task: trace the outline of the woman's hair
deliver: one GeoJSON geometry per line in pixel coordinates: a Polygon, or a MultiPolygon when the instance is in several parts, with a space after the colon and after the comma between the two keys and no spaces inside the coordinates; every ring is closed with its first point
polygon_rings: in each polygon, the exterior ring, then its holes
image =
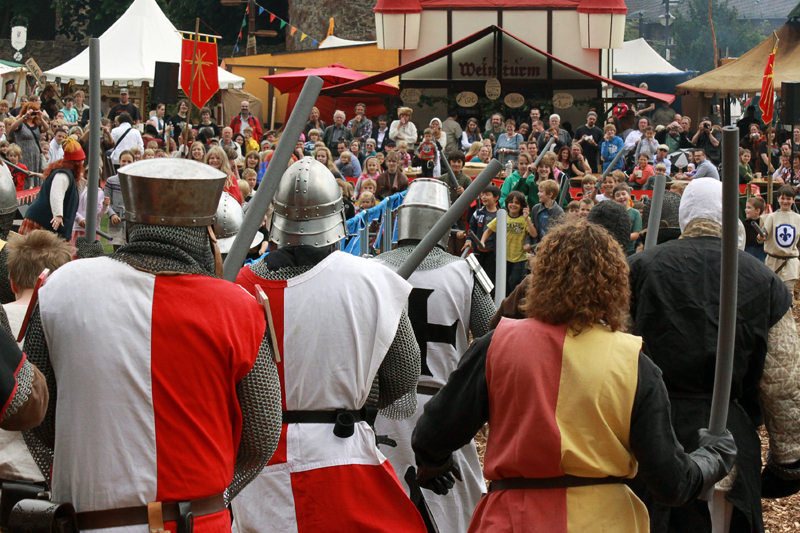
{"type": "Polygon", "coordinates": [[[353,186],[346,181],[340,178],[336,178],[336,181],[339,186],[342,193],[343,197],[347,199],[352,200],[352,194],[353,192],[351,188],[353,186]]]}
{"type": "MultiPolygon", "coordinates": [[[[33,109],[39,111],[41,107],[37,103],[29,101],[22,105],[18,116],[24,116],[29,109],[33,109]]],[[[40,126],[42,121],[40,113],[33,121],[35,126],[40,126]]]]}
{"type": "Polygon", "coordinates": [[[241,144],[244,142],[245,138],[243,134],[241,133],[236,133],[232,138],[233,141],[238,143],[239,142],[238,139],[241,139],[242,143],[239,144],[241,144]]]}
{"type": "Polygon", "coordinates": [[[229,186],[233,184],[232,177],[232,172],[227,154],[220,146],[215,146],[209,149],[204,159],[204,163],[208,164],[209,159],[212,155],[216,155],[221,160],[220,171],[224,172],[228,176],[226,186],[229,186]]]}
{"type": "Polygon", "coordinates": [[[76,183],[83,177],[84,169],[83,161],[81,160],[76,161],[72,160],[59,159],[49,164],[49,166],[43,171],[43,178],[46,180],[54,171],[61,170],[68,170],[71,172],[76,183]]]}
{"type": "Polygon", "coordinates": [[[777,136],[775,128],[769,125],[766,129],[764,134],[766,142],[769,143],[769,137],[771,133],[776,135],[774,141],[775,144],[777,144],[777,136]]]}
{"type": "Polygon", "coordinates": [[[556,155],[552,152],[546,152],[542,157],[537,166],[549,166],[552,171],[556,163],[556,155]]]}
{"type": "Polygon", "coordinates": [[[321,151],[326,153],[327,157],[326,161],[326,165],[329,170],[338,172],[334,164],[334,160],[330,151],[326,146],[321,146],[316,148],[313,152],[313,157],[316,161],[317,155],[321,151]]]}
{"type": "Polygon", "coordinates": [[[606,325],[612,332],[622,329],[628,316],[630,303],[629,268],[621,247],[604,228],[582,219],[552,228],[537,247],[537,253],[531,261],[532,276],[523,308],[527,316],[552,325],[568,325],[577,334],[598,324],[606,325]],[[590,291],[586,289],[586,282],[591,280],[593,287],[590,291]]]}
{"type": "Polygon", "coordinates": [[[201,147],[203,154],[204,157],[206,153],[206,148],[204,144],[200,141],[194,141],[190,146],[190,148],[188,152],[188,158],[192,159],[192,152],[196,145],[197,146],[201,147]]]}
{"type": "Polygon", "coordinates": [[[560,162],[564,160],[563,156],[562,158],[562,154],[565,150],[567,152],[567,156],[566,160],[568,161],[570,159],[571,155],[571,151],[570,147],[565,145],[560,148],[559,149],[557,155],[557,161],[560,162]]]}
{"type": "Polygon", "coordinates": [[[471,145],[469,150],[466,155],[466,158],[469,159],[477,155],[480,149],[483,145],[481,141],[476,141],[471,144],[471,145]]]}
{"type": "Polygon", "coordinates": [[[516,121],[512,118],[510,118],[505,121],[505,125],[509,125],[516,126],[516,121]]]}
{"type": "Polygon", "coordinates": [[[123,156],[127,155],[131,157],[131,160],[135,159],[134,158],[134,154],[129,150],[125,150],[120,153],[119,158],[120,160],[123,156]]]}
{"type": "Polygon", "coordinates": [[[479,125],[477,119],[473,118],[470,118],[467,122],[466,129],[469,133],[470,128],[470,124],[473,124],[475,127],[475,133],[480,133],[479,129],[480,131],[479,125]]]}

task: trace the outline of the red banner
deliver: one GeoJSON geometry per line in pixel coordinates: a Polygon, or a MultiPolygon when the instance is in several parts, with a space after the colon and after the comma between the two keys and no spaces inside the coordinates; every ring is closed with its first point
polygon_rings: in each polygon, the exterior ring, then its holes
{"type": "Polygon", "coordinates": [[[762,121],[768,125],[772,122],[774,111],[774,66],[775,56],[777,49],[777,41],[769,57],[766,66],[763,79],[759,107],[762,113],[762,121]]]}
{"type": "Polygon", "coordinates": [[[217,53],[216,43],[198,41],[194,59],[192,56],[195,45],[195,41],[188,39],[183,39],[182,44],[181,71],[181,87],[186,95],[191,95],[191,102],[200,109],[219,89],[217,53]],[[194,84],[192,78],[193,62],[194,64],[194,84]]]}

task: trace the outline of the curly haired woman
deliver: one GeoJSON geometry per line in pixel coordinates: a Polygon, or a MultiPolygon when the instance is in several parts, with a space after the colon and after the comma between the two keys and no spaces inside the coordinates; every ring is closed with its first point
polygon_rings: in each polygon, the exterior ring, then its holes
{"type": "Polygon", "coordinates": [[[720,438],[700,437],[705,446],[692,454],[685,454],[671,428],[667,390],[654,363],[641,353],[641,339],[622,332],[629,306],[628,267],[622,250],[605,229],[584,220],[554,228],[542,241],[532,262],[533,274],[527,295],[526,320],[502,320],[496,329],[472,344],[445,385],[428,403],[411,440],[417,458],[420,486],[445,494],[460,475],[450,453],[467,443],[487,421],[491,427],[485,455],[484,477],[492,481],[488,495],[475,508],[469,532],[649,532],[648,510],[625,483],[639,472],[659,500],[676,506],[692,500],[732,469],[736,450],[730,434],[720,438]],[[603,280],[587,290],[586,280],[603,280]]]}

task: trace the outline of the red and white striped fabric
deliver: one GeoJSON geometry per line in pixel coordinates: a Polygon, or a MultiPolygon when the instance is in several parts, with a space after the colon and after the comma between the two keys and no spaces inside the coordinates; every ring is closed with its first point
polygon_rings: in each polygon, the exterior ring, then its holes
{"type": "MultiPolygon", "coordinates": [[[[71,501],[79,512],[203,498],[223,492],[231,481],[243,422],[234,386],[252,369],[266,326],[263,311],[246,291],[220,279],[197,275],[155,276],[106,257],[74,261],[54,272],[40,292],[41,318],[58,387],[55,450],[52,480],[54,501],[71,501]]],[[[227,511],[194,519],[194,533],[213,533],[231,531],[227,511]]],[[[107,529],[114,533],[147,533],[146,525],[107,529]]],[[[165,528],[175,532],[175,523],[167,523],[165,528]]]]}
{"type": "MultiPolygon", "coordinates": [[[[394,338],[411,286],[384,266],[340,252],[335,252],[306,273],[289,280],[273,281],[258,277],[246,266],[240,273],[236,281],[251,292],[259,284],[269,297],[281,358],[278,368],[284,410],[307,410],[360,409],[365,403],[377,372],[394,338]]],[[[232,501],[237,533],[319,533],[353,531],[397,533],[425,531],[421,518],[397,479],[391,466],[376,447],[374,433],[366,422],[358,422],[353,436],[344,439],[334,436],[332,424],[284,424],[277,451],[264,471],[232,501]]]]}

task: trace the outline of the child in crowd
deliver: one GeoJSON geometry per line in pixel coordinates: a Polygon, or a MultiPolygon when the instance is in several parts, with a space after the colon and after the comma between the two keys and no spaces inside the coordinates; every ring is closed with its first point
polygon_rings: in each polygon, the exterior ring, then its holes
{"type": "Polygon", "coordinates": [[[22,154],[21,148],[15,144],[11,144],[6,151],[6,157],[11,164],[20,168],[21,170],[8,166],[17,191],[23,191],[27,175],[26,171],[28,170],[27,166],[20,161],[22,154]]]}
{"type": "Polygon", "coordinates": [[[369,191],[362,187],[362,192],[360,197],[358,201],[358,210],[361,211],[370,209],[376,205],[376,201],[375,197],[372,192],[369,191]]]}
{"type": "Polygon", "coordinates": [[[588,197],[585,197],[580,200],[579,212],[578,214],[579,218],[585,219],[595,204],[594,200],[588,197]]]}
{"type": "MultiPolygon", "coordinates": [[[[88,186],[84,186],[80,192],[78,208],[73,224],[73,229],[70,242],[74,247],[77,237],[85,235],[86,217],[88,206],[88,186]]],[[[104,193],[103,189],[98,187],[97,206],[97,218],[98,224],[101,217],[108,212],[108,207],[110,204],[110,200],[106,199],[104,193]]]]}
{"type": "Polygon", "coordinates": [[[49,153],[50,147],[49,142],[43,140],[40,142],[41,162],[41,168],[46,168],[49,164],[50,160],[49,153]]]}
{"type": "Polygon", "coordinates": [[[800,231],[800,215],[791,211],[795,201],[796,190],[793,186],[783,185],[778,192],[780,209],[765,218],[764,227],[767,236],[765,241],[759,235],[758,242],[764,242],[764,251],[767,256],[765,262],[784,282],[793,294],[795,281],[800,277],[800,259],[798,259],[798,235],[800,231]]]}
{"type": "Polygon", "coordinates": [[[649,164],[655,160],[655,158],[658,148],[658,142],[654,139],[655,133],[653,126],[649,126],[645,129],[644,136],[639,141],[634,156],[635,160],[639,161],[639,156],[643,154],[647,155],[649,164]]]}
{"type": "Polygon", "coordinates": [[[545,236],[552,225],[564,217],[564,212],[561,206],[556,204],[556,200],[559,196],[560,188],[557,182],[553,180],[545,180],[538,184],[538,195],[539,203],[536,204],[531,211],[530,216],[534,231],[530,231],[531,237],[532,251],[545,236]]]}
{"type": "Polygon", "coordinates": [[[643,188],[647,181],[654,173],[654,169],[650,162],[650,158],[647,154],[643,153],[638,156],[638,164],[632,171],[628,185],[633,189],[639,190],[643,188]]]}
{"type": "Polygon", "coordinates": [[[617,184],[615,177],[611,172],[604,178],[600,186],[601,193],[595,196],[595,201],[599,202],[613,199],[613,192],[614,188],[617,184]]]}
{"type": "Polygon", "coordinates": [[[385,156],[384,152],[377,152],[375,157],[378,161],[381,172],[383,172],[387,170],[387,168],[385,164],[385,156]]]}
{"type": "MultiPolygon", "coordinates": [[[[453,172],[454,182],[450,179],[449,173],[445,173],[440,176],[439,180],[447,184],[451,203],[455,202],[468,186],[472,183],[472,179],[466,174],[462,172],[465,161],[465,155],[459,149],[447,155],[450,167],[453,172]]],[[[458,224],[460,230],[466,229],[467,223],[466,219],[459,219],[458,224]]]]}
{"type": "Polygon", "coordinates": [[[7,155],[7,151],[10,144],[7,140],[4,140],[0,141],[0,155],[5,156],[7,155]]]}
{"type": "MultiPolygon", "coordinates": [[[[110,243],[115,251],[122,245],[126,244],[126,235],[124,218],[124,211],[125,211],[119,176],[114,174],[107,180],[103,190],[104,194],[110,201],[107,211],[109,218],[108,234],[112,237],[110,243]]],[[[130,150],[126,150],[120,153],[119,162],[119,169],[134,162],[134,157],[130,150]]]]}
{"type": "Polygon", "coordinates": [[[634,201],[633,204],[633,208],[637,210],[640,214],[640,216],[644,216],[643,212],[644,210],[644,203],[641,201],[634,201]]]}
{"type": "Polygon", "coordinates": [[[763,214],[767,203],[760,197],[752,197],[747,200],[745,208],[745,213],[746,219],[744,223],[745,235],[745,251],[765,263],[766,257],[763,241],[758,239],[760,233],[757,228],[761,228],[761,217],[763,214]]]}
{"type": "Polygon", "coordinates": [[[567,206],[566,215],[566,221],[574,221],[581,217],[579,216],[580,206],[580,201],[576,200],[571,200],[567,206]]]}
{"type": "Polygon", "coordinates": [[[423,132],[423,140],[418,146],[416,152],[417,157],[421,160],[422,169],[421,174],[422,177],[434,177],[434,168],[438,154],[438,149],[432,139],[432,131],[430,128],[426,128],[423,132]]]}
{"type": "Polygon", "coordinates": [[[134,162],[141,160],[143,155],[141,151],[138,146],[132,146],[129,150],[131,153],[133,157],[134,162]]]}
{"type": "Polygon", "coordinates": [[[613,190],[613,199],[625,207],[628,212],[631,224],[631,230],[630,241],[625,251],[628,256],[632,255],[635,251],[637,242],[639,238],[639,233],[642,229],[642,217],[640,212],[630,205],[630,195],[631,189],[626,184],[622,183],[615,186],[613,190]]]}
{"type": "Polygon", "coordinates": [[[401,140],[396,146],[396,150],[393,150],[391,145],[387,143],[387,154],[392,151],[396,151],[400,155],[401,161],[401,168],[404,169],[411,167],[412,156],[408,152],[408,142],[401,140]]]}
{"type": "MultiPolygon", "coordinates": [[[[49,269],[51,274],[58,268],[72,259],[74,248],[56,234],[50,231],[42,230],[35,230],[26,235],[10,238],[4,249],[8,252],[7,264],[9,281],[16,300],[4,306],[15,339],[20,331],[38,277],[45,268],[49,269]]],[[[37,472],[36,477],[40,477],[37,472]]]]}
{"type": "Polygon", "coordinates": [[[253,130],[250,126],[243,128],[242,132],[245,140],[242,148],[242,152],[245,153],[259,150],[259,145],[256,139],[253,138],[253,130]]]}
{"type": "MultiPolygon", "coordinates": [[[[481,192],[480,197],[481,206],[473,212],[469,222],[469,229],[483,242],[482,237],[487,228],[488,224],[496,218],[498,207],[497,203],[501,193],[499,188],[494,185],[490,185],[481,192]]],[[[496,244],[494,235],[490,235],[483,246],[478,246],[477,242],[467,239],[463,248],[469,247],[491,280],[495,279],[496,268],[495,255],[496,244]]],[[[466,232],[459,232],[458,238],[463,239],[467,237],[466,232]]]]}
{"type": "Polygon", "coordinates": [[[247,180],[241,178],[237,180],[237,184],[241,196],[244,200],[243,205],[247,200],[252,191],[249,184],[247,180]]]}
{"type": "Polygon", "coordinates": [[[660,176],[661,175],[665,176],[665,183],[671,183],[672,179],[667,173],[667,166],[662,163],[655,164],[654,175],[650,176],[647,180],[641,190],[653,190],[654,188],[656,176],[660,176]]]}
{"type": "Polygon", "coordinates": [[[249,190],[247,194],[243,196],[245,202],[249,202],[253,196],[255,190],[257,178],[257,171],[251,168],[243,169],[242,175],[242,179],[248,184],[249,190]]]}
{"type": "MultiPolygon", "coordinates": [[[[617,131],[615,126],[612,124],[607,124],[604,128],[604,140],[601,144],[601,160],[603,164],[603,171],[606,171],[617,154],[624,146],[624,142],[620,137],[616,135],[617,131]]],[[[614,166],[613,170],[621,170],[623,166],[622,156],[614,166]]]]}
{"type": "Polygon", "coordinates": [[[348,178],[356,177],[356,171],[353,164],[351,152],[345,151],[340,153],[340,161],[336,163],[336,166],[343,177],[348,178]]]}
{"type": "Polygon", "coordinates": [[[583,198],[588,198],[594,201],[596,194],[596,189],[597,177],[591,174],[585,174],[581,181],[581,186],[583,193],[583,198]]]}
{"type": "Polygon", "coordinates": [[[682,195],[684,190],[688,184],[688,183],[684,182],[680,183],[674,182],[670,185],[669,191],[673,192],[677,194],[682,195]]]}
{"type": "MultiPolygon", "coordinates": [[[[524,248],[525,238],[533,228],[528,217],[530,212],[524,195],[518,191],[512,191],[505,200],[508,213],[506,225],[507,233],[506,245],[507,277],[505,296],[508,296],[525,277],[525,266],[527,262],[527,254],[524,248]]],[[[481,248],[486,248],[488,239],[497,231],[497,219],[495,218],[488,223],[481,239],[481,248]]]]}
{"type": "Polygon", "coordinates": [[[354,217],[356,213],[356,211],[352,196],[352,185],[344,180],[336,177],[337,184],[338,184],[342,195],[344,212],[347,220],[354,217]]]}
{"type": "MultiPolygon", "coordinates": [[[[521,179],[526,179],[530,177],[535,169],[532,165],[533,160],[531,159],[529,153],[520,151],[517,162],[519,168],[509,175],[505,177],[501,188],[500,203],[501,208],[505,205],[505,198],[516,186],[521,179]]],[[[522,148],[522,142],[519,147],[522,148]]]]}
{"type": "Polygon", "coordinates": [[[315,129],[311,129],[308,134],[308,139],[304,146],[304,151],[305,155],[311,155],[315,148],[316,143],[320,140],[320,134],[319,130],[315,129]]]}
{"type": "Polygon", "coordinates": [[[376,181],[381,173],[380,166],[377,157],[373,156],[369,156],[365,161],[364,168],[364,172],[359,178],[355,186],[355,196],[356,200],[360,196],[362,181],[369,179],[376,181]]]}
{"type": "Polygon", "coordinates": [[[156,157],[156,151],[155,151],[151,149],[145,149],[142,155],[142,160],[146,160],[153,159],[156,157]]]}
{"type": "Polygon", "coordinates": [[[377,181],[371,178],[367,178],[362,181],[361,186],[361,190],[359,194],[358,198],[359,200],[363,193],[368,192],[374,196],[377,191],[377,181]]]}

